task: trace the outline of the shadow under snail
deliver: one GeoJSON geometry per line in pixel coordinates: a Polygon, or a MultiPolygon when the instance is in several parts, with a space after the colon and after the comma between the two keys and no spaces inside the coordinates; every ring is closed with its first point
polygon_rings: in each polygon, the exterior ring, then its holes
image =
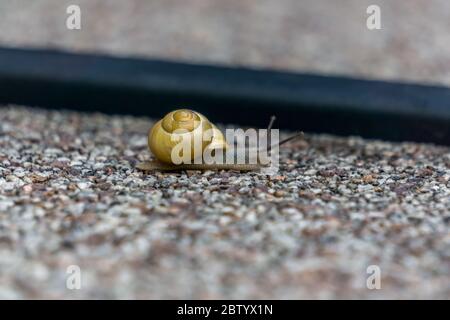
{"type": "MultiPolygon", "coordinates": [[[[224,162],[208,164],[201,161],[201,155],[206,151],[213,154],[217,151],[226,152],[230,147],[224,137],[223,133],[203,115],[195,111],[184,109],[179,109],[169,113],[156,123],[150,130],[148,134],[148,146],[155,159],[138,163],[135,168],[145,171],[171,171],[194,170],[222,170],[253,171],[258,170],[266,166],[258,161],[255,163],[228,163],[224,162]],[[183,157],[183,141],[188,143],[188,148],[192,149],[186,154],[189,159],[189,163],[184,162],[176,163],[173,159],[173,153],[179,154],[183,157]],[[201,151],[200,159],[196,152],[194,146],[200,147],[201,151]],[[180,151],[173,150],[180,147],[180,151]],[[200,161],[194,161],[199,158],[200,161]]],[[[296,138],[302,137],[303,133],[299,133],[268,147],[269,153],[271,148],[281,145],[296,138]]],[[[268,132],[272,127],[275,117],[272,117],[268,127],[268,132]]]]}

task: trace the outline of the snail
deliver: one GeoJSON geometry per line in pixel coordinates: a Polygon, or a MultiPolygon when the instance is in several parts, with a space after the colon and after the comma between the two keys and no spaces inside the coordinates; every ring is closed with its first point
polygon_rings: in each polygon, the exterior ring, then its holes
{"type": "MultiPolygon", "coordinates": [[[[156,159],[139,163],[136,168],[145,171],[152,171],[156,170],[165,171],[198,170],[226,170],[249,171],[258,170],[267,165],[259,162],[255,163],[225,163],[222,161],[207,164],[203,160],[203,156],[206,154],[226,153],[230,148],[222,132],[202,114],[192,110],[186,109],[181,109],[170,112],[160,120],[149,130],[148,137],[148,148],[156,159]]],[[[279,146],[302,135],[302,133],[290,137],[274,145],[279,146]]],[[[272,117],[268,129],[270,130],[276,117],[272,117]]],[[[269,151],[274,146],[268,146],[269,151]]]]}

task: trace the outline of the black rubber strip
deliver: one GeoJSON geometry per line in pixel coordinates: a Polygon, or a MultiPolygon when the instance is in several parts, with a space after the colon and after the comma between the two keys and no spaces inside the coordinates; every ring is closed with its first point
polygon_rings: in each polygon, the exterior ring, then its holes
{"type": "Polygon", "coordinates": [[[67,108],[85,111],[97,111],[106,113],[144,115],[158,118],[174,109],[186,107],[205,113],[214,123],[234,123],[243,126],[265,127],[271,115],[277,115],[276,128],[329,133],[341,135],[359,135],[365,137],[401,141],[416,141],[450,145],[450,89],[445,87],[355,79],[346,77],[327,76],[238,68],[211,66],[133,58],[121,58],[88,54],[77,54],[47,50],[33,50],[0,48],[0,104],[11,103],[52,108],[67,108]]]}

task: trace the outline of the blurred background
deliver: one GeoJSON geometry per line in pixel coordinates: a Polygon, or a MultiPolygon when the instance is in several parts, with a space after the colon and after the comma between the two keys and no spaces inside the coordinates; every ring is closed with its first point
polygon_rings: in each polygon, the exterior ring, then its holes
{"type": "Polygon", "coordinates": [[[373,78],[417,81],[450,85],[450,2],[446,0],[339,0],[190,0],[186,1],[166,0],[33,0],[0,0],[0,46],[8,46],[60,48],[72,51],[98,52],[129,56],[133,55],[199,62],[272,68],[286,70],[306,71],[373,78]],[[68,30],[65,24],[67,16],[66,9],[71,4],[80,5],[82,12],[82,30],[68,30]],[[371,4],[378,4],[381,9],[382,29],[369,31],[366,26],[367,8],[371,4]]]}

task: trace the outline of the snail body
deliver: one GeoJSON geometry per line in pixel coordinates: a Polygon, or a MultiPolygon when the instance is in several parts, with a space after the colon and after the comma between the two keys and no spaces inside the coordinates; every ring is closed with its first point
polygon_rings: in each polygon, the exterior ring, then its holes
{"type": "MultiPolygon", "coordinates": [[[[139,163],[136,168],[145,171],[156,171],[207,170],[223,170],[254,171],[269,166],[260,162],[254,163],[225,163],[221,161],[209,164],[203,161],[203,156],[207,151],[211,156],[216,150],[227,151],[230,149],[221,131],[203,115],[197,112],[186,109],[181,109],[170,112],[155,124],[150,130],[148,134],[148,147],[156,159],[139,163]]],[[[268,150],[275,146],[277,147],[291,140],[301,137],[304,134],[301,132],[273,145],[268,146],[268,150]]],[[[275,117],[272,117],[268,128],[268,132],[271,128],[275,117]]]]}

